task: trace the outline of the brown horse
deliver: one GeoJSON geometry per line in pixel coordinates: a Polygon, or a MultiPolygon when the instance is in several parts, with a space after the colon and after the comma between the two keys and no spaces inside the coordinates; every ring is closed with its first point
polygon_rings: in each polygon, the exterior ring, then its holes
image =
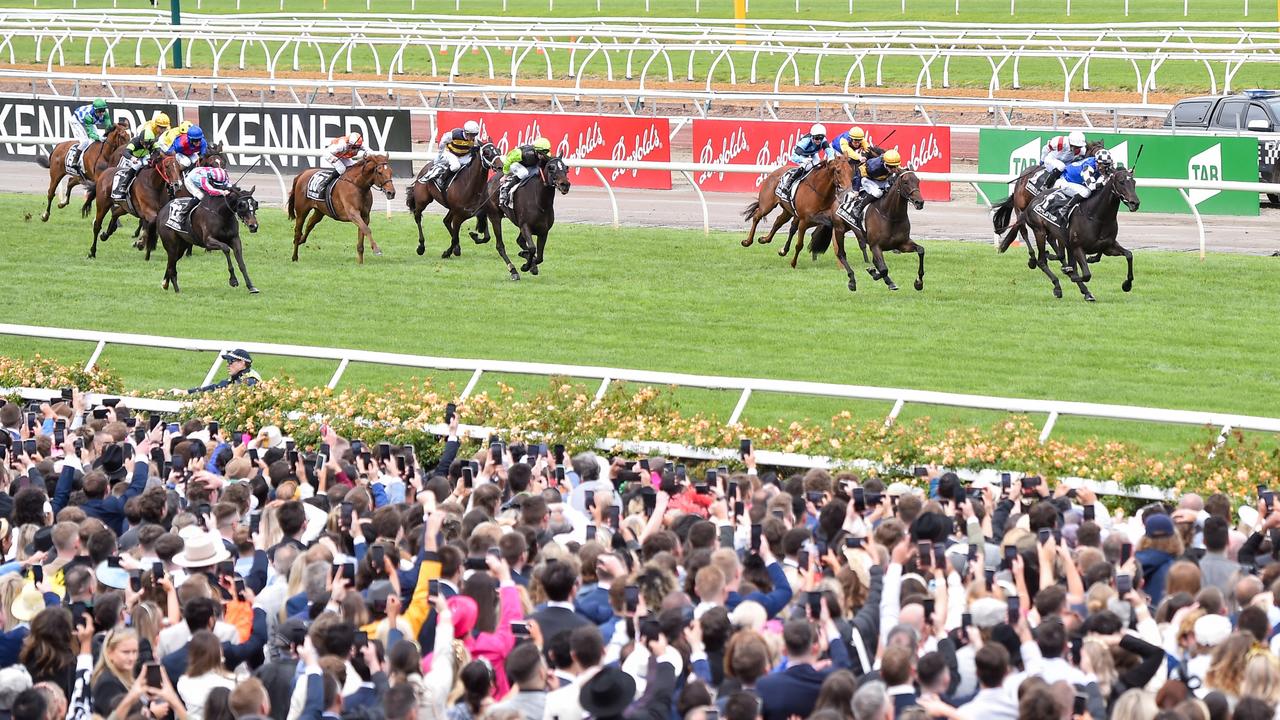
{"type": "MultiPolygon", "coordinates": [[[[748,237],[742,241],[742,247],[750,247],[753,243],[756,230],[759,223],[781,204],[776,193],[777,187],[784,173],[793,168],[789,166],[783,166],[769,173],[761,184],[757,200],[745,208],[743,212],[743,218],[752,222],[748,237]]],[[[760,240],[761,245],[770,243],[777,232],[792,216],[785,207],[782,213],[775,221],[766,237],[760,240]]]]}
{"type": "Polygon", "coordinates": [[[171,228],[167,222],[174,207],[173,201],[166,202],[156,217],[157,232],[165,246],[167,261],[162,287],[167,290],[171,284],[175,293],[179,292],[176,264],[183,255],[190,255],[192,248],[198,246],[210,251],[222,251],[227,261],[231,287],[238,287],[238,282],[230,259],[233,252],[250,294],[259,293],[250,279],[244,262],[238,222],[243,223],[255,234],[259,226],[256,216],[258,201],[253,197],[254,187],[246,191],[234,186],[226,196],[205,197],[188,210],[189,233],[181,233],[171,228]]]}
{"type": "Polygon", "coordinates": [[[924,202],[920,192],[918,176],[912,171],[903,171],[895,174],[889,188],[882,196],[867,205],[864,212],[865,232],[857,227],[850,227],[833,207],[830,212],[820,214],[814,221],[820,225],[812,240],[811,249],[815,258],[829,247],[834,236],[837,259],[847,274],[849,290],[856,291],[855,274],[847,262],[844,240],[847,230],[852,229],[861,245],[870,246],[874,262],[873,267],[867,269],[873,280],[883,280],[891,290],[899,289],[889,276],[883,253],[886,249],[895,252],[916,252],[919,259],[919,271],[914,286],[918,291],[923,289],[924,264],[924,248],[910,239],[909,204],[919,210],[923,208],[924,202]]]}
{"type": "MultiPolygon", "coordinates": [[[[93,141],[83,152],[80,161],[83,173],[73,179],[84,182],[87,192],[93,193],[92,184],[99,172],[106,168],[109,159],[128,142],[130,135],[130,125],[122,120],[109,130],[103,141],[93,141]]],[[[79,140],[73,140],[57,144],[50,155],[37,157],[37,164],[50,170],[50,180],[48,188],[46,209],[40,219],[47,222],[50,218],[52,203],[59,185],[68,174],[65,169],[65,160],[68,153],[73,147],[79,144],[79,140]]],[[[73,183],[69,180],[63,197],[57,207],[64,208],[69,202],[73,183]]]]}
{"type": "Polygon", "coordinates": [[[366,156],[334,181],[331,191],[332,213],[323,200],[312,200],[307,196],[306,187],[310,179],[319,169],[306,169],[295,177],[287,201],[288,217],[296,221],[292,261],[298,261],[298,247],[305,243],[314,227],[326,216],[342,222],[351,222],[358,227],[357,260],[360,265],[364,263],[364,243],[366,236],[375,255],[382,255],[381,250],[374,239],[369,224],[372,195],[371,188],[377,186],[388,199],[394,199],[395,191],[391,167],[387,155],[378,154],[366,156]],[[302,228],[306,221],[305,234],[302,228]]]}
{"type": "MultiPolygon", "coordinates": [[[[992,208],[992,217],[995,234],[1005,233],[1014,223],[1014,211],[1020,217],[1024,214],[1034,201],[1042,195],[1044,191],[1035,189],[1030,182],[1032,178],[1042,166],[1037,165],[1027,169],[1015,180],[1013,190],[1010,195],[992,208]]],[[[1029,241],[1026,228],[1024,223],[1020,236],[1029,253],[1028,268],[1033,269],[1037,267],[1037,261],[1034,249],[1029,241]]],[[[1104,147],[1100,139],[1086,144],[1084,157],[1091,157],[1104,147]]],[[[1050,238],[1050,245],[1055,254],[1052,259],[1061,260],[1061,249],[1057,244],[1056,239],[1050,238]]]]}
{"type": "Polygon", "coordinates": [[[810,227],[815,226],[813,218],[831,207],[836,198],[852,187],[853,179],[853,166],[847,157],[842,156],[824,163],[799,181],[793,196],[794,202],[781,202],[782,208],[794,218],[785,243],[778,255],[785,257],[789,253],[794,238],[795,250],[790,265],[794,269],[804,244],[804,237],[810,227]]]}
{"type": "MultiPolygon", "coordinates": [[[[496,147],[486,139],[474,150],[471,162],[457,172],[442,195],[435,181],[424,181],[423,177],[432,169],[434,162],[428,162],[407,189],[406,204],[413,214],[419,237],[418,255],[423,255],[425,251],[425,238],[421,224],[423,211],[434,201],[448,210],[442,221],[451,238],[451,244],[440,257],[460,256],[459,234],[462,223],[482,212],[486,201],[485,188],[489,173],[501,155],[496,147]]],[[[489,240],[486,236],[476,241],[478,245],[489,240]]]]}

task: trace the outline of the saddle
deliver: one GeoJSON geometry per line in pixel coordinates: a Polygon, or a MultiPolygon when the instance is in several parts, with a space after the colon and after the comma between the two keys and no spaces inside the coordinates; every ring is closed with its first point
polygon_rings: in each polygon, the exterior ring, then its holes
{"type": "Polygon", "coordinates": [[[783,175],[775,191],[777,198],[783,202],[794,203],[795,190],[801,181],[808,172],[805,168],[797,167],[789,170],[783,175]]]}
{"type": "Polygon", "coordinates": [[[75,142],[68,151],[64,159],[64,170],[66,174],[78,177],[83,177],[83,169],[81,165],[81,161],[83,153],[79,142],[75,142]]]}
{"type": "Polygon", "coordinates": [[[190,214],[199,201],[195,198],[177,198],[169,203],[169,214],[165,224],[170,229],[181,234],[189,236],[193,233],[190,223],[190,214]]]}
{"type": "Polygon", "coordinates": [[[1073,215],[1078,204],[1068,210],[1069,198],[1063,192],[1052,192],[1037,200],[1033,206],[1034,211],[1046,221],[1058,228],[1064,229],[1068,226],[1071,215],[1073,215]]]}
{"type": "Polygon", "coordinates": [[[504,179],[499,189],[499,208],[510,213],[514,213],[514,207],[513,202],[515,191],[528,181],[532,174],[509,185],[510,180],[504,179]]]}
{"type": "Polygon", "coordinates": [[[848,192],[843,197],[838,205],[836,210],[838,217],[848,225],[860,229],[864,229],[862,223],[865,212],[865,205],[859,210],[856,206],[857,204],[858,194],[853,192],[848,192]]]}
{"type": "Polygon", "coordinates": [[[307,183],[306,190],[306,195],[310,200],[324,202],[327,210],[332,217],[335,213],[332,203],[332,191],[338,175],[335,171],[327,169],[321,169],[311,176],[307,183]]]}

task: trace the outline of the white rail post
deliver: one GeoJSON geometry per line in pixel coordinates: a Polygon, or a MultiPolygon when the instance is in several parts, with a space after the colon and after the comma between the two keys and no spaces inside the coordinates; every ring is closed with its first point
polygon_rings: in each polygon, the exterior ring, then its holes
{"type": "Polygon", "coordinates": [[[341,361],[327,385],[328,389],[334,389],[337,385],[348,366],[349,362],[349,358],[344,357],[341,361]]]}
{"type": "Polygon", "coordinates": [[[597,391],[593,400],[592,405],[596,405],[600,403],[604,396],[611,382],[611,379],[606,377],[602,381],[597,391]]]}
{"type": "Polygon", "coordinates": [[[1044,444],[1047,440],[1054,427],[1059,416],[1058,411],[1051,411],[1041,432],[1039,438],[1039,443],[1044,444]]]}
{"type": "Polygon", "coordinates": [[[614,193],[610,185],[598,167],[592,169],[606,190],[610,200],[612,212],[612,226],[616,229],[620,227],[620,218],[619,207],[614,193]]]}
{"type": "Polygon", "coordinates": [[[884,425],[887,428],[892,426],[896,421],[896,419],[905,405],[905,401],[899,397],[895,402],[890,412],[886,418],[884,425]]]}
{"type": "Polygon", "coordinates": [[[1204,228],[1202,220],[1195,202],[1192,201],[1185,189],[1178,188],[1179,193],[1187,204],[1196,222],[1199,238],[1199,258],[1202,262],[1205,258],[1206,248],[1206,244],[1204,228]]]}
{"type": "Polygon", "coordinates": [[[461,400],[465,400],[471,394],[481,377],[483,370],[479,368],[477,368],[472,375],[459,398],[461,400]]]}
{"type": "Polygon", "coordinates": [[[86,364],[84,370],[86,373],[91,371],[95,365],[105,347],[106,343],[104,340],[99,340],[90,358],[86,364]]]}
{"type": "Polygon", "coordinates": [[[222,363],[222,354],[227,351],[223,349],[218,351],[214,361],[204,379],[200,384],[202,386],[210,384],[215,376],[222,363]]]}
{"type": "Polygon", "coordinates": [[[1220,433],[1213,447],[1208,454],[1208,459],[1213,459],[1215,456],[1217,451],[1223,447],[1229,438],[1230,433],[1233,429],[1231,424],[1225,424],[1222,428],[1220,433]]]}
{"type": "Polygon", "coordinates": [[[750,388],[744,388],[736,405],[731,415],[726,424],[730,426],[737,424],[743,412],[752,392],[750,388]]]}
{"type": "Polygon", "coordinates": [[[704,193],[694,180],[688,171],[681,170],[681,173],[694,189],[699,199],[702,209],[703,219],[704,235],[709,235],[710,231],[709,220],[709,208],[704,193]]]}

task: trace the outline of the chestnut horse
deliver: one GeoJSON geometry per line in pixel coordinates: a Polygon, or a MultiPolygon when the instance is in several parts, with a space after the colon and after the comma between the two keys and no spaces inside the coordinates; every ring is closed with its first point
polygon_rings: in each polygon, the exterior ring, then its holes
{"type": "Polygon", "coordinates": [[[387,155],[371,154],[355,164],[332,182],[331,197],[332,213],[323,200],[312,200],[307,196],[306,187],[311,177],[321,170],[314,168],[306,169],[295,177],[287,201],[288,217],[296,221],[292,261],[298,261],[298,247],[305,243],[314,227],[325,217],[354,224],[358,227],[357,260],[360,265],[364,263],[364,243],[366,236],[375,255],[382,255],[381,250],[374,239],[369,224],[372,195],[371,188],[377,186],[389,200],[395,197],[392,170],[387,155]]]}
{"type": "MultiPolygon", "coordinates": [[[[122,120],[108,131],[103,141],[93,141],[83,152],[80,160],[82,175],[74,179],[85,182],[87,192],[92,196],[92,184],[98,173],[106,167],[110,158],[127,143],[130,137],[130,125],[122,120]]],[[[49,156],[37,156],[37,164],[50,170],[50,180],[48,188],[46,209],[40,219],[47,222],[50,216],[53,199],[63,178],[68,176],[65,167],[65,159],[71,148],[79,144],[79,140],[73,140],[57,144],[49,156]]],[[[73,183],[69,180],[63,197],[57,206],[62,209],[69,203],[73,183]]]]}
{"type": "Polygon", "coordinates": [[[742,243],[744,247],[750,246],[757,223],[775,207],[781,207],[783,211],[766,238],[760,240],[761,244],[769,243],[777,229],[788,220],[793,220],[787,240],[779,255],[784,257],[790,253],[792,241],[796,240],[796,251],[790,265],[794,268],[813,217],[829,208],[839,192],[849,188],[853,181],[853,166],[847,157],[840,156],[822,163],[804,177],[796,182],[791,201],[779,200],[774,191],[782,173],[778,171],[770,174],[763,185],[758,200],[744,210],[744,218],[751,218],[753,222],[749,237],[742,243]]]}
{"type": "Polygon", "coordinates": [[[866,206],[863,218],[864,230],[849,226],[836,211],[835,207],[815,218],[815,222],[821,226],[815,233],[810,247],[815,258],[829,247],[834,237],[837,259],[847,274],[849,291],[856,291],[855,274],[847,262],[844,239],[848,230],[852,228],[860,244],[870,246],[874,262],[873,267],[867,269],[873,280],[883,280],[890,290],[897,290],[898,286],[890,279],[882,251],[915,252],[919,259],[918,276],[913,287],[918,291],[923,289],[924,263],[924,248],[910,238],[909,204],[919,210],[923,208],[924,202],[920,192],[918,176],[912,171],[901,171],[894,175],[889,188],[883,195],[866,206]]]}
{"type": "MultiPolygon", "coordinates": [[[[473,151],[471,161],[456,173],[442,194],[434,181],[426,181],[422,179],[432,168],[435,163],[429,162],[423,166],[416,179],[406,190],[406,204],[413,214],[419,237],[418,255],[423,255],[425,251],[425,238],[421,224],[423,211],[434,201],[448,210],[442,221],[451,238],[451,245],[441,254],[443,259],[460,255],[459,235],[462,224],[482,212],[486,201],[485,188],[490,169],[501,168],[500,153],[494,145],[486,140],[473,151]]],[[[476,243],[488,242],[486,237],[476,243]]]]}

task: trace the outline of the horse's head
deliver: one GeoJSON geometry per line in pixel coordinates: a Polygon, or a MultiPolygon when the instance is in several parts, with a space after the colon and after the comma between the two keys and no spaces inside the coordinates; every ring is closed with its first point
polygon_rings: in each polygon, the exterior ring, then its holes
{"type": "Polygon", "coordinates": [[[393,181],[393,174],[387,155],[369,155],[364,160],[366,170],[371,176],[371,184],[377,186],[389,200],[395,198],[395,189],[393,181]]]}
{"type": "Polygon", "coordinates": [[[830,162],[833,181],[837,193],[842,193],[852,187],[854,168],[853,160],[847,156],[841,155],[830,162]]]}
{"type": "Polygon", "coordinates": [[[129,120],[121,118],[111,129],[104,138],[107,148],[115,148],[123,145],[129,140],[131,129],[129,120]]]}
{"type": "Polygon", "coordinates": [[[501,169],[501,153],[497,147],[486,139],[478,148],[479,157],[485,168],[492,169],[501,169]]]}
{"type": "Polygon", "coordinates": [[[214,167],[226,169],[228,165],[228,161],[223,151],[223,144],[219,142],[209,146],[207,152],[200,158],[200,165],[208,167],[214,167]]]}
{"type": "Polygon", "coordinates": [[[895,188],[902,194],[904,198],[914,206],[916,210],[922,210],[924,206],[924,202],[920,190],[920,182],[918,177],[914,171],[908,170],[899,172],[895,182],[895,188]]]}
{"type": "Polygon", "coordinates": [[[1117,195],[1128,208],[1130,212],[1136,212],[1141,204],[1136,191],[1136,181],[1131,171],[1126,168],[1118,168],[1111,173],[1107,183],[1108,188],[1117,195]]]}
{"type": "Polygon", "coordinates": [[[182,184],[183,180],[182,169],[176,156],[165,154],[153,149],[151,156],[152,165],[158,175],[167,186],[171,193],[176,195],[182,184]]]}
{"type": "Polygon", "coordinates": [[[1101,150],[1105,148],[1102,140],[1096,140],[1086,144],[1085,150],[1083,154],[1084,157],[1093,157],[1101,150]]]}
{"type": "Polygon", "coordinates": [[[251,233],[256,233],[259,226],[256,214],[259,204],[253,196],[257,186],[254,186],[247,190],[233,189],[228,198],[230,204],[240,221],[248,227],[251,233]]]}
{"type": "Polygon", "coordinates": [[[543,167],[544,180],[548,185],[553,186],[563,195],[569,192],[571,184],[568,178],[568,170],[567,165],[562,158],[556,156],[548,158],[543,167]]]}

